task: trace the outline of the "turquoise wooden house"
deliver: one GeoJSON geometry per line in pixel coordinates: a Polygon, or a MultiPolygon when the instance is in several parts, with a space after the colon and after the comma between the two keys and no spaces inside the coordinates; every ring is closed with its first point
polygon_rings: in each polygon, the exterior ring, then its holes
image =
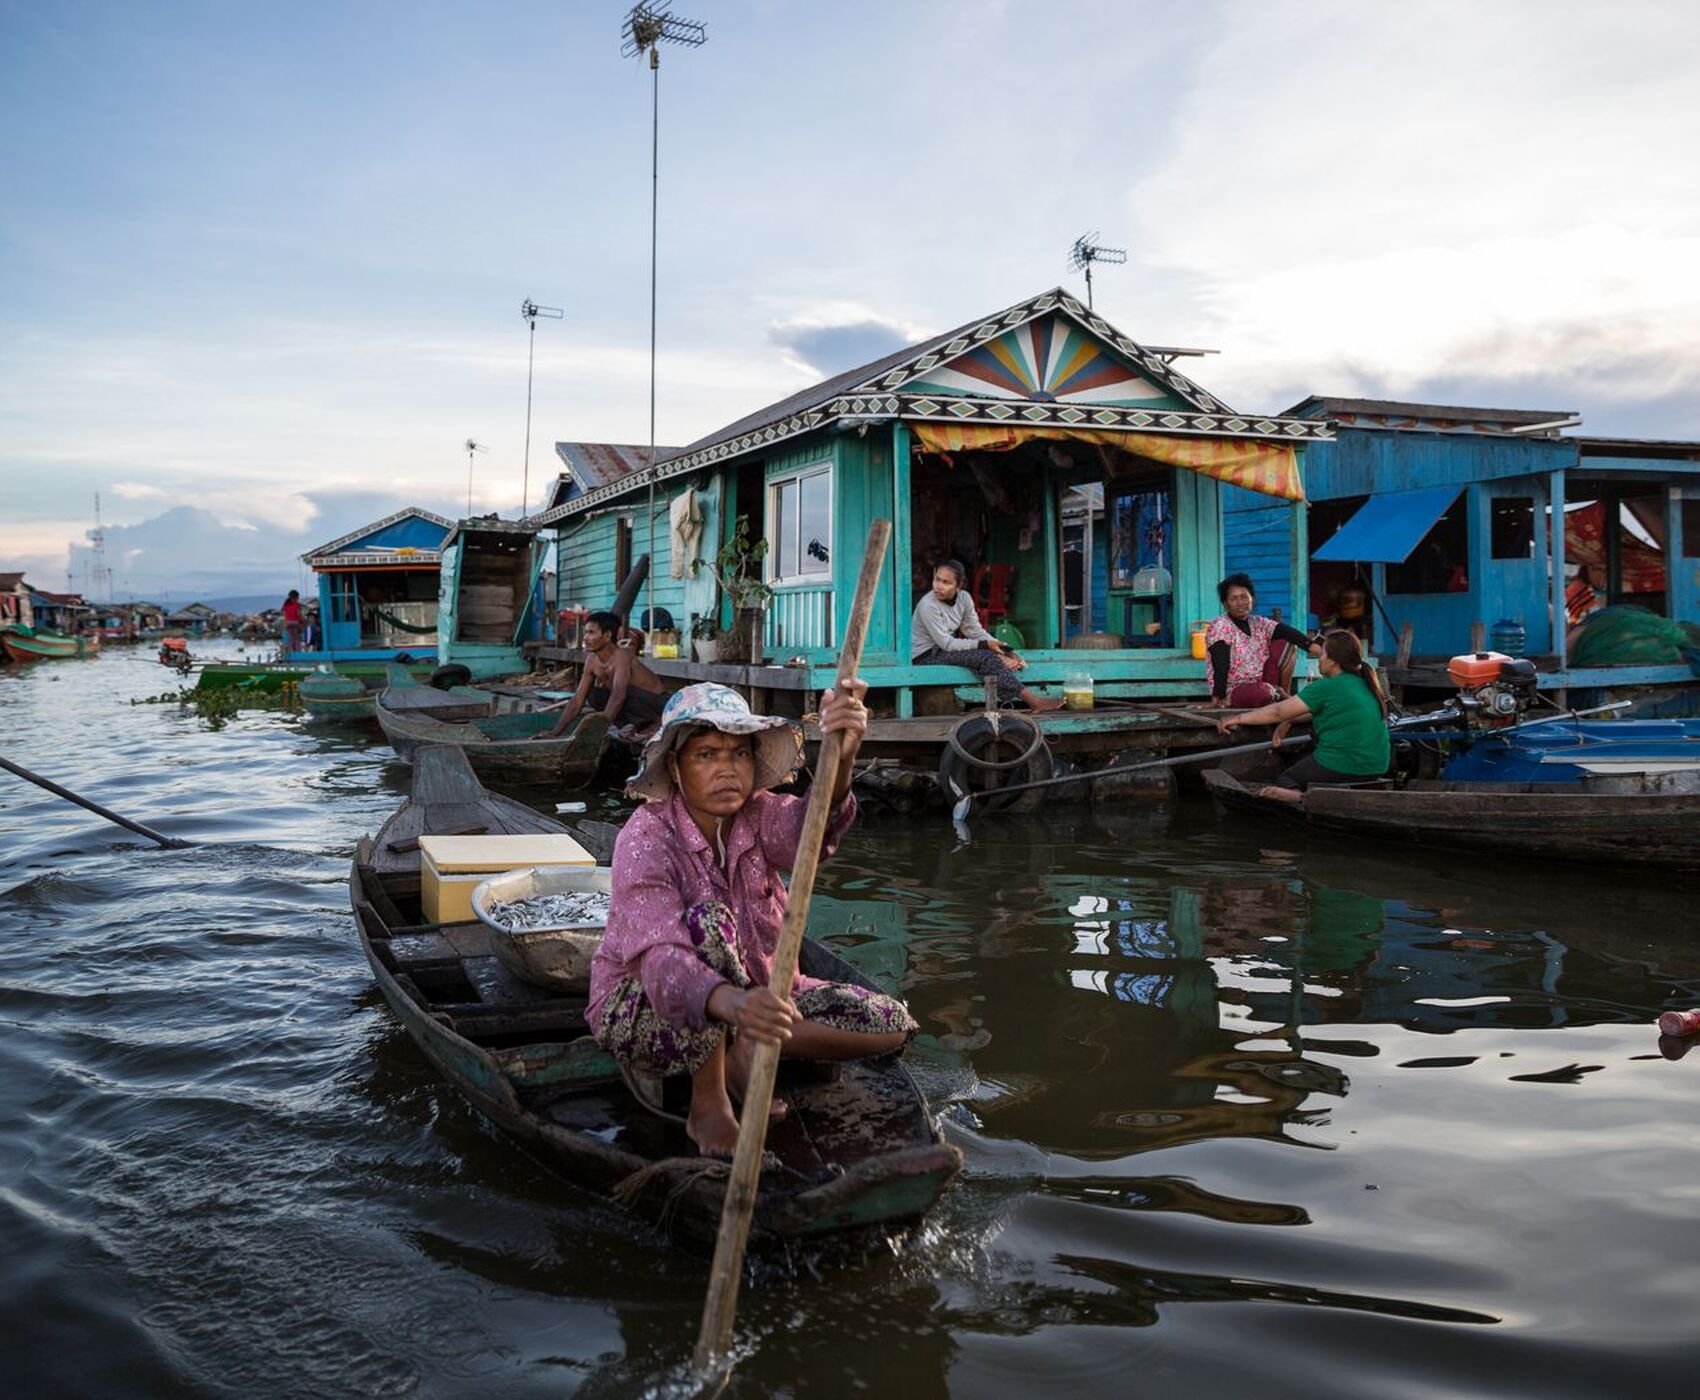
{"type": "Polygon", "coordinates": [[[694,614],[732,620],[707,562],[745,516],[766,545],[765,578],[775,593],[766,615],[765,652],[777,665],[737,668],[657,663],[677,679],[711,676],[775,690],[817,691],[828,684],[870,521],[883,515],[895,525],[862,667],[886,713],[913,714],[916,688],[956,687],[962,700],[982,693],[964,669],[910,664],[910,617],[937,559],[958,557],[1002,606],[1002,620],[1022,634],[1027,683],[1054,691],[1071,671],[1090,670],[1100,697],[1203,695],[1203,665],[1189,654],[1188,624],[1218,612],[1215,589],[1223,568],[1222,494],[1233,483],[1290,515],[1302,500],[1299,454],[1332,436],[1325,418],[1238,414],[1174,368],[1181,351],[1138,344],[1059,288],[794,393],[645,466],[572,494],[528,522],[557,530],[559,605],[606,607],[633,558],[657,541],[647,604],[667,609],[683,629],[694,614]],[[1094,651],[1069,647],[1081,631],[1096,631],[1094,651]]]}
{"type": "Polygon", "coordinates": [[[387,661],[405,655],[422,662],[436,655],[439,581],[442,547],[454,521],[412,506],[350,532],[300,556],[316,576],[321,638],[314,650],[291,653],[291,659],[312,662],[387,661]]]}
{"type": "Polygon", "coordinates": [[[1287,416],[1333,424],[1333,437],[1308,449],[1303,465],[1306,511],[1271,510],[1268,499],[1232,488],[1224,492],[1227,566],[1253,575],[1261,611],[1280,606],[1297,626],[1326,619],[1341,588],[1360,582],[1374,591],[1371,648],[1385,659],[1396,655],[1400,630],[1409,623],[1418,681],[1426,662],[1470,650],[1476,623],[1487,633],[1523,637],[1519,650],[1538,660],[1546,687],[1692,683],[1687,666],[1575,671],[1567,658],[1566,584],[1585,568],[1602,602],[1634,603],[1671,618],[1700,621],[1700,444],[1575,437],[1578,415],[1561,411],[1480,408],[1313,396],[1289,409],[1287,416]]]}

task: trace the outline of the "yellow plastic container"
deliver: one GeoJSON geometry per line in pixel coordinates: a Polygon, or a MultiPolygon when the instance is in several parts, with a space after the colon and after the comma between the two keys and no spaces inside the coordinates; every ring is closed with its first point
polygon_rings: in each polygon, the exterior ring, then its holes
{"type": "Polygon", "coordinates": [[[463,922],[474,918],[470,900],[475,887],[491,875],[534,866],[593,867],[595,858],[567,834],[532,834],[520,835],[424,836],[420,838],[422,907],[427,923],[463,922]]]}
{"type": "Polygon", "coordinates": [[[1206,640],[1208,628],[1208,622],[1195,622],[1191,630],[1190,639],[1191,654],[1194,659],[1203,660],[1207,657],[1207,649],[1206,640]]]}
{"type": "Polygon", "coordinates": [[[1063,696],[1065,707],[1070,710],[1090,710],[1094,707],[1095,689],[1093,677],[1088,672],[1072,672],[1065,676],[1063,687],[1063,696]]]}

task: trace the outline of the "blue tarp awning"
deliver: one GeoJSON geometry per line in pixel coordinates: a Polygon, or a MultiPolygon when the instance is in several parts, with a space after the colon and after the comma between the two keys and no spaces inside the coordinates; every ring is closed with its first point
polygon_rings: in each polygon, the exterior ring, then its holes
{"type": "Polygon", "coordinates": [[[1374,495],[1331,537],[1311,555],[1316,561],[1403,563],[1440,518],[1444,516],[1463,488],[1457,485],[1374,495]]]}

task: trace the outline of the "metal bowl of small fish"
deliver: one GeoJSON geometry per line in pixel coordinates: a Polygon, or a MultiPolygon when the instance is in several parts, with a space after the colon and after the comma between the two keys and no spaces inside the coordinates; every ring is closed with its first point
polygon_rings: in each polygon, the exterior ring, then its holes
{"type": "Polygon", "coordinates": [[[611,895],[611,872],[605,867],[538,867],[509,872],[484,881],[475,888],[471,903],[477,918],[493,931],[493,950],[510,973],[531,984],[560,991],[586,992],[591,961],[605,931],[611,895]]]}

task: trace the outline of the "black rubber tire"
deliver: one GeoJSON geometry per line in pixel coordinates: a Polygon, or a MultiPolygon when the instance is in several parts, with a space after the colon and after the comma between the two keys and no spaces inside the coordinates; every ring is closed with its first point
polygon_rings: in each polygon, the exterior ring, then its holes
{"type": "Polygon", "coordinates": [[[966,716],[952,732],[953,744],[948,742],[941,755],[937,778],[948,805],[953,805],[964,792],[973,796],[975,805],[989,811],[1034,809],[1043,801],[1045,789],[1031,790],[999,797],[997,790],[1005,786],[1046,780],[1056,774],[1055,758],[1034,720],[1018,713],[1005,711],[998,714],[995,729],[993,719],[983,712],[966,716]],[[981,765],[1001,765],[1026,752],[1025,762],[1013,767],[981,765]],[[982,762],[970,763],[957,748],[982,762]]]}
{"type": "Polygon", "coordinates": [[[430,677],[428,683],[431,687],[443,690],[471,684],[471,675],[469,668],[463,664],[452,663],[438,667],[430,677]]]}

